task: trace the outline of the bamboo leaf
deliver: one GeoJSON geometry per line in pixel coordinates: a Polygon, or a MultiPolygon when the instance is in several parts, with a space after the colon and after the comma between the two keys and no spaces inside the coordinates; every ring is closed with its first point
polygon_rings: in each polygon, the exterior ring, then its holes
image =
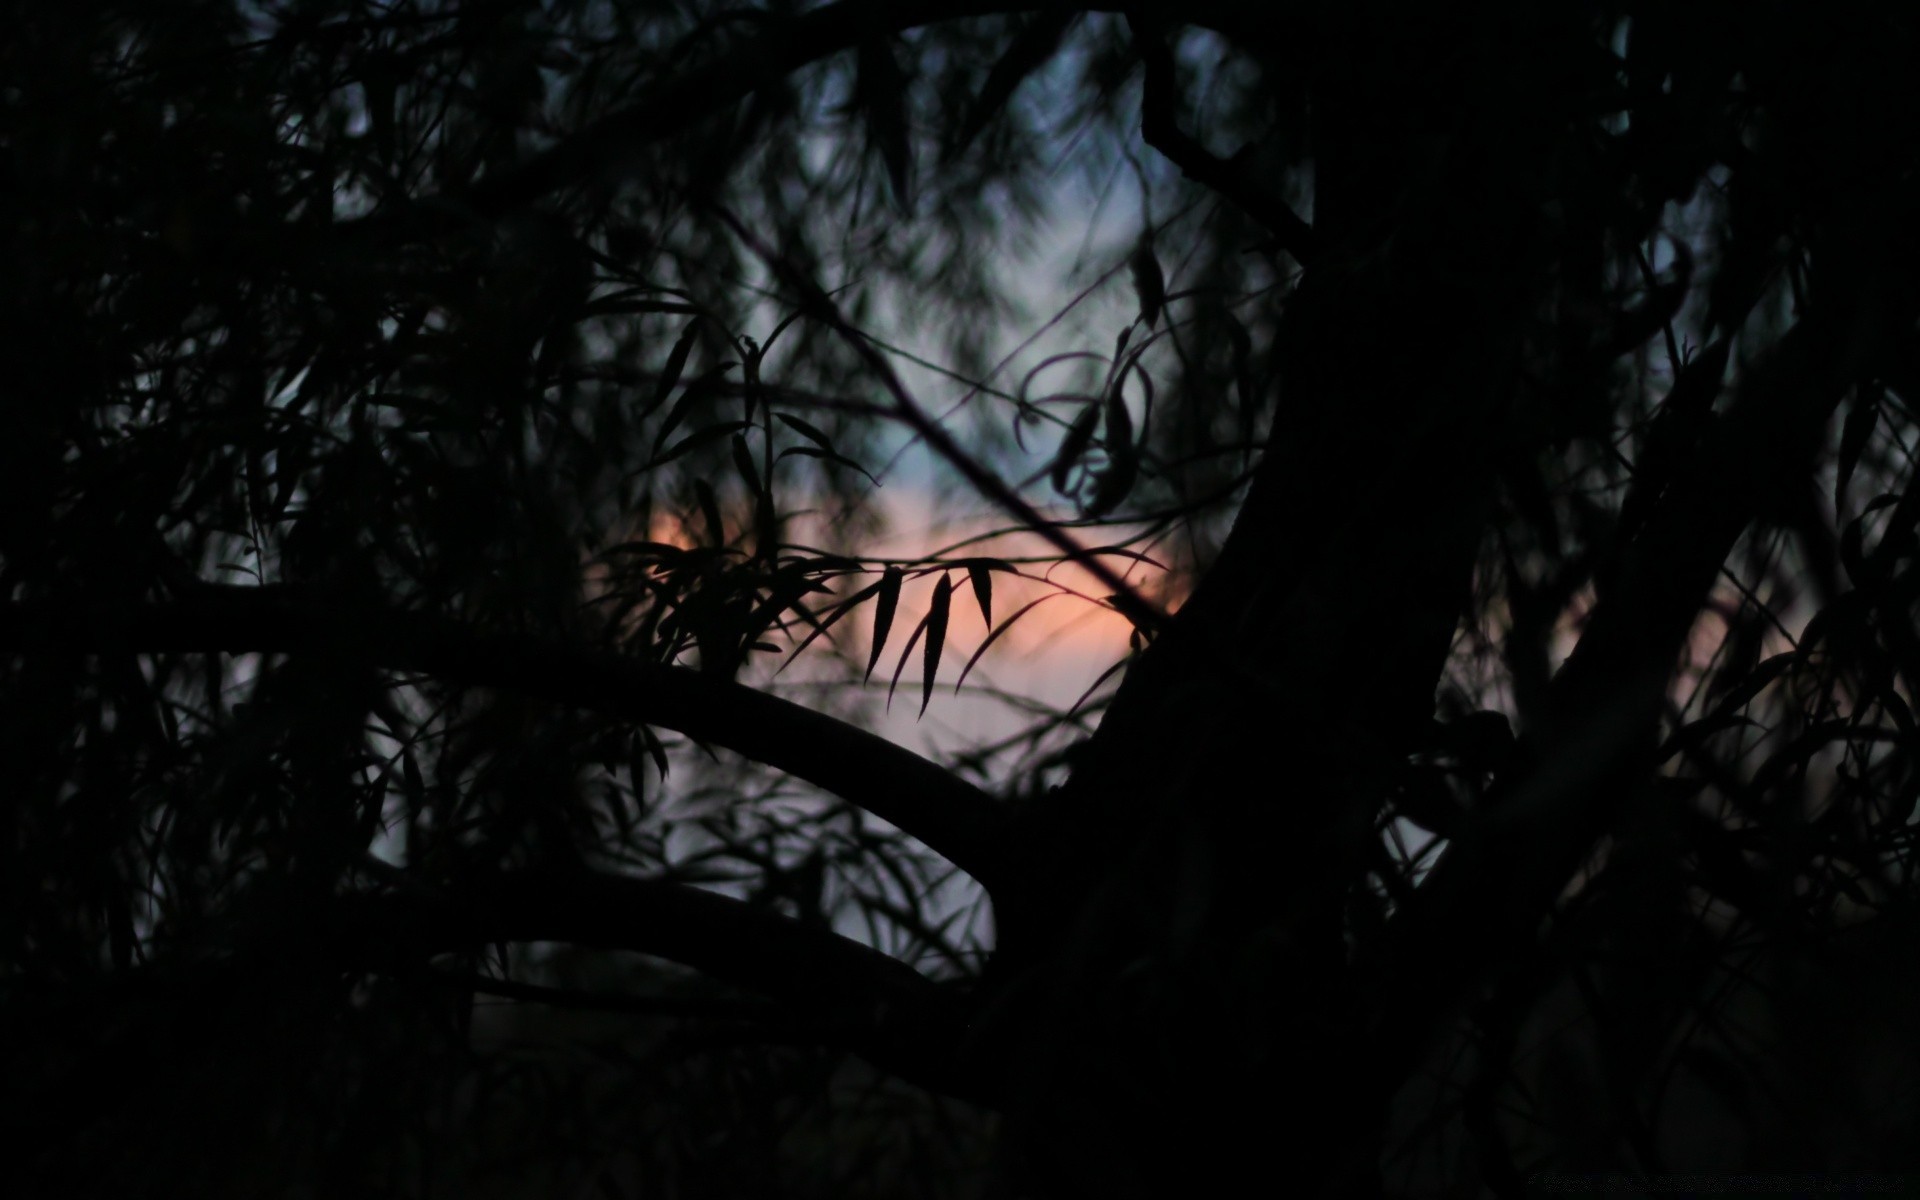
{"type": "Polygon", "coordinates": [[[724,548],[727,542],[724,524],[714,491],[705,479],[695,479],[694,484],[698,504],[708,527],[708,536],[714,548],[724,548]]]}
{"type": "Polygon", "coordinates": [[[958,693],[967,676],[992,644],[996,641],[1024,615],[1040,604],[1056,598],[1067,593],[1052,593],[1028,603],[1009,617],[998,627],[992,631],[976,650],[965,665],[955,686],[955,692],[958,693]]]}
{"type": "Polygon", "coordinates": [[[1070,428],[1061,445],[1051,469],[1051,481],[1055,491],[1065,496],[1071,470],[1084,454],[1091,442],[1102,407],[1099,403],[1089,403],[1070,428]]]}
{"type": "Polygon", "coordinates": [[[823,621],[815,622],[813,631],[795,648],[776,673],[782,671],[817,638],[826,634],[831,627],[858,605],[879,592],[883,583],[877,582],[862,589],[837,605],[823,621]]]}
{"type": "Polygon", "coordinates": [[[1149,329],[1154,328],[1165,301],[1165,279],[1153,247],[1151,230],[1142,230],[1129,262],[1133,284],[1140,307],[1141,318],[1149,329]]]}
{"type": "Polygon", "coordinates": [[[1012,563],[998,558],[981,556],[964,560],[967,566],[979,566],[990,571],[995,571],[1019,576],[1021,572],[1012,563]]]}
{"type": "Polygon", "coordinates": [[[1742,681],[1722,698],[1713,712],[1675,731],[1660,748],[1657,761],[1663,763],[1676,755],[1699,745],[1709,736],[1731,728],[1755,724],[1739,712],[1762,691],[1805,657],[1801,651],[1793,650],[1775,655],[1757,664],[1742,681]]]}
{"type": "Polygon", "coordinates": [[[425,797],[425,785],[421,770],[410,747],[402,750],[403,779],[410,800],[416,804],[423,802],[425,797]]]}
{"type": "Polygon", "coordinates": [[[1118,453],[1122,448],[1131,449],[1133,445],[1133,429],[1131,415],[1124,397],[1122,385],[1126,376],[1124,368],[1115,378],[1106,399],[1106,442],[1110,453],[1118,453]]]}
{"type": "Polygon", "coordinates": [[[929,704],[949,622],[952,591],[950,577],[943,573],[936,584],[927,621],[927,642],[925,652],[923,686],[923,700],[919,715],[923,716],[929,704]]]}
{"type": "Polygon", "coordinates": [[[1167,566],[1148,555],[1119,546],[1106,546],[1091,549],[1087,553],[1095,555],[1115,555],[1152,566],[1165,571],[1167,566]]]}
{"type": "Polygon", "coordinates": [[[871,140],[883,160],[897,205],[903,214],[910,212],[912,207],[911,186],[912,154],[907,114],[909,82],[885,39],[874,37],[861,41],[858,51],[858,82],[859,104],[871,140]]]}
{"type": "Polygon", "coordinates": [[[1092,518],[1104,517],[1120,505],[1130,495],[1138,476],[1138,456],[1129,448],[1127,452],[1116,455],[1108,468],[1100,476],[1093,495],[1085,506],[1085,515],[1092,518]]]}
{"type": "Polygon", "coordinates": [[[658,409],[667,399],[679,381],[700,329],[699,320],[690,321],[671,349],[655,388],[654,393],[641,415],[646,416],[658,409]]]}
{"type": "Polygon", "coordinates": [[[1086,506],[1086,515],[1093,517],[1105,516],[1119,506],[1131,492],[1138,476],[1140,454],[1134,444],[1131,416],[1124,398],[1122,384],[1126,373],[1124,369],[1114,380],[1106,403],[1107,415],[1106,428],[1109,465],[1100,476],[1093,496],[1086,506]]]}
{"type": "Polygon", "coordinates": [[[837,454],[835,448],[826,434],[810,423],[794,415],[783,412],[775,412],[774,416],[789,427],[808,439],[830,454],[837,454]]]}
{"type": "Polygon", "coordinates": [[[712,378],[713,372],[693,380],[683,392],[680,398],[668,412],[657,434],[651,454],[656,459],[660,456],[662,447],[673,432],[681,424],[693,407],[707,391],[706,383],[712,378]]]}
{"type": "Polygon", "coordinates": [[[751,452],[743,436],[737,432],[731,439],[731,445],[734,464],[753,494],[760,496],[763,491],[758,473],[753,462],[751,452]]]}
{"type": "Polygon", "coordinates": [[[1803,659],[1799,651],[1787,651],[1775,655],[1757,664],[1740,684],[1727,693],[1718,707],[1723,712],[1732,712],[1744,707],[1762,690],[1781,676],[1787,670],[1803,659]]]}
{"type": "Polygon", "coordinates": [[[819,459],[832,464],[846,466],[856,471],[873,483],[876,488],[883,486],[878,479],[857,462],[835,452],[809,447],[794,446],[782,451],[775,460],[778,461],[792,455],[797,455],[819,459]]]}
{"type": "Polygon", "coordinates": [[[1133,655],[1129,654],[1117,660],[1102,672],[1093,682],[1076,700],[1066,713],[1067,717],[1072,717],[1100,686],[1133,659],[1133,655]]]}
{"type": "Polygon", "coordinates": [[[968,564],[967,568],[970,581],[986,626],[991,630],[992,624],[991,610],[992,600],[992,588],[991,569],[982,562],[976,561],[968,564]]]}
{"type": "Polygon", "coordinates": [[[869,662],[863,680],[870,677],[881,655],[897,609],[903,577],[898,568],[887,568],[878,586],[878,596],[869,662]]]}
{"type": "Polygon", "coordinates": [[[692,433],[653,458],[648,465],[649,469],[681,457],[696,447],[739,432],[749,426],[744,421],[731,421],[712,426],[692,433]]]}
{"type": "Polygon", "coordinates": [[[906,663],[910,658],[915,647],[928,628],[929,618],[923,617],[916,627],[901,655],[892,675],[888,690],[887,707],[890,711],[891,702],[906,663]]]}
{"type": "Polygon", "coordinates": [[[778,551],[778,518],[772,491],[768,489],[757,493],[755,509],[755,553],[764,558],[771,559],[778,551]]]}

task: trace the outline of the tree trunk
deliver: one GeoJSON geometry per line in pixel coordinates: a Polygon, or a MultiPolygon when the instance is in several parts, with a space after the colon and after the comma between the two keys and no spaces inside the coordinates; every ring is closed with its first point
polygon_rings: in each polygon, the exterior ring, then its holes
{"type": "MultiPolygon", "coordinates": [[[[1029,824],[1031,875],[1045,875],[1044,893],[998,896],[1000,972],[1025,993],[1020,1049],[1011,1054],[1010,1113],[1026,1147],[1060,1194],[1145,1195],[1222,1192],[1246,1178],[1283,1178],[1302,1195],[1374,1192],[1379,1125],[1394,1082],[1366,1069],[1370,976],[1349,945],[1355,922],[1368,922],[1376,820],[1400,770],[1430,728],[1436,686],[1465,604],[1504,445],[1523,316],[1537,285],[1530,199],[1484,186],[1518,173],[1480,171],[1490,146],[1538,153],[1543,123],[1497,97],[1464,98],[1448,135],[1409,126],[1427,109],[1379,94],[1439,88],[1438,69],[1414,70],[1389,39],[1363,61],[1329,63],[1315,227],[1328,233],[1328,261],[1309,269],[1283,316],[1279,407],[1268,453],[1218,560],[1171,626],[1135,663],[1071,779],[1029,824]],[[1366,147],[1365,160],[1337,158],[1339,147],[1366,147]]],[[[1444,43],[1426,45],[1444,67],[1452,57],[1444,43]]]]}

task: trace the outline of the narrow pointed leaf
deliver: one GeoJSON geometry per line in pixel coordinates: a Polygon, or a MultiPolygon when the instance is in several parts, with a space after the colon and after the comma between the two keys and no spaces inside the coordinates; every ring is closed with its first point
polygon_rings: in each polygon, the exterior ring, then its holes
{"type": "Polygon", "coordinates": [[[738,335],[737,348],[741,355],[744,410],[744,416],[749,425],[753,422],[763,389],[760,372],[763,350],[750,335],[738,335]]]}
{"type": "Polygon", "coordinates": [[[991,569],[983,563],[978,561],[969,564],[967,568],[971,585],[980,608],[985,625],[991,630],[992,624],[991,610],[992,600],[992,588],[991,569]]]}
{"type": "Polygon", "coordinates": [[[680,440],[664,451],[657,453],[648,465],[649,468],[665,464],[682,456],[697,447],[730,435],[748,427],[745,421],[726,422],[697,431],[680,440]]]}
{"type": "Polygon", "coordinates": [[[1124,397],[1122,384],[1127,373],[1123,370],[1115,379],[1106,400],[1106,442],[1110,453],[1117,453],[1124,449],[1131,449],[1133,445],[1133,428],[1131,414],[1124,397]]]}
{"type": "Polygon", "coordinates": [[[783,412],[774,412],[774,416],[789,427],[808,439],[824,450],[830,453],[837,453],[832,443],[825,433],[810,423],[796,416],[783,412]]]}
{"type": "Polygon", "coordinates": [[[698,503],[708,527],[709,540],[714,548],[724,548],[726,544],[725,527],[714,491],[704,479],[695,479],[694,484],[698,503]]]}
{"type": "Polygon", "coordinates": [[[1165,280],[1149,234],[1142,232],[1129,261],[1133,284],[1140,307],[1141,318],[1149,329],[1154,328],[1165,301],[1165,280]]]}
{"type": "Polygon", "coordinates": [[[906,665],[921,637],[926,633],[928,626],[928,618],[923,617],[914,630],[896,665],[889,684],[887,706],[889,710],[897,685],[906,665]]]}
{"type": "Polygon", "coordinates": [[[689,383],[679,399],[668,412],[656,436],[651,455],[657,459],[668,438],[681,423],[706,391],[704,384],[708,377],[702,376],[689,383]]]}
{"type": "Polygon", "coordinates": [[[795,648],[776,673],[783,670],[816,639],[826,634],[832,626],[859,604],[879,592],[882,583],[877,582],[862,589],[843,601],[822,621],[815,622],[813,631],[795,648]]]}
{"type": "Polygon", "coordinates": [[[1099,403],[1089,403],[1070,428],[1051,467],[1051,483],[1057,493],[1066,494],[1071,469],[1084,454],[1091,442],[1101,410],[1099,403]]]}
{"type": "Polygon", "coordinates": [[[870,655],[864,679],[870,677],[881,655],[897,609],[903,576],[898,568],[887,568],[878,586],[878,595],[870,655]]]}
{"type": "Polygon", "coordinates": [[[859,80],[860,105],[870,137],[886,168],[896,203],[903,213],[911,210],[911,147],[907,116],[908,82],[890,47],[881,38],[869,38],[861,43],[859,50],[859,80]]]}
{"type": "Polygon", "coordinates": [[[1803,661],[1804,657],[1799,651],[1790,650],[1772,656],[1756,665],[1742,682],[1727,693],[1718,706],[1721,712],[1732,712],[1743,708],[1766,687],[1775,681],[1790,668],[1803,661]]]}
{"type": "Polygon", "coordinates": [[[734,463],[750,490],[757,496],[763,492],[758,472],[753,462],[751,452],[743,436],[737,433],[731,438],[731,446],[734,463]]]}
{"type": "Polygon", "coordinates": [[[1129,655],[1117,660],[1102,672],[1076,700],[1066,713],[1068,717],[1073,716],[1099,688],[1105,682],[1132,660],[1133,656],[1129,655]]]}
{"type": "Polygon", "coordinates": [[[1130,446],[1125,452],[1117,454],[1106,471],[1101,474],[1092,497],[1085,506],[1085,515],[1094,518],[1107,516],[1129,496],[1138,477],[1138,458],[1130,446]]]}
{"type": "Polygon", "coordinates": [[[1111,387],[1107,401],[1106,442],[1110,464],[1100,476],[1093,496],[1086,506],[1086,514],[1091,517],[1105,516],[1119,506],[1131,492],[1138,476],[1139,458],[1133,439],[1131,415],[1125,401],[1121,384],[1125,377],[1123,370],[1111,387]]]}
{"type": "Polygon", "coordinates": [[[425,786],[422,773],[411,748],[403,750],[402,755],[403,776],[409,799],[417,804],[423,801],[425,796],[425,786]]]}
{"type": "Polygon", "coordinates": [[[783,450],[777,457],[776,461],[795,455],[819,459],[830,464],[849,467],[864,476],[877,488],[883,487],[882,483],[859,463],[835,452],[811,447],[794,446],[783,450]]]}
{"type": "Polygon", "coordinates": [[[955,692],[958,693],[967,676],[992,644],[1000,638],[1021,617],[1042,603],[1057,598],[1067,593],[1051,593],[1028,603],[1009,617],[998,627],[994,629],[976,650],[965,665],[955,685],[955,692]]]}
{"type": "Polygon", "coordinates": [[[943,573],[936,584],[927,621],[927,641],[925,651],[923,687],[923,700],[919,715],[923,716],[929,704],[949,622],[952,591],[950,577],[943,573]]]}
{"type": "Polygon", "coordinates": [[[756,554],[768,559],[773,558],[779,549],[778,539],[779,523],[772,490],[762,490],[758,493],[755,508],[755,520],[756,554]]]}
{"type": "Polygon", "coordinates": [[[967,566],[977,566],[990,571],[995,571],[1020,576],[1021,572],[1011,563],[1002,559],[984,556],[980,556],[965,560],[967,566]]]}
{"type": "Polygon", "coordinates": [[[1152,566],[1162,570],[1167,570],[1166,566],[1150,556],[1121,546],[1107,546],[1090,549],[1088,553],[1096,555],[1115,555],[1152,566]]]}
{"type": "Polygon", "coordinates": [[[654,393],[641,415],[649,415],[665,403],[680,379],[699,331],[700,325],[697,319],[690,322],[671,349],[661,375],[657,381],[654,393]]]}

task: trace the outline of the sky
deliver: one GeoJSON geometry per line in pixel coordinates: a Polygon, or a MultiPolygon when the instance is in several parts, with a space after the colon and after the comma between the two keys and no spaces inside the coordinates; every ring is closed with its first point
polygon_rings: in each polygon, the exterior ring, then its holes
{"type": "MultiPolygon", "coordinates": [[[[1047,600],[1030,611],[992,646],[967,678],[968,693],[956,697],[952,683],[988,632],[963,572],[956,572],[952,622],[933,701],[920,716],[921,651],[916,646],[891,707],[875,715],[875,731],[918,752],[938,754],[1011,732],[1022,723],[1016,711],[975,691],[982,684],[1052,705],[1069,705],[1127,652],[1131,624],[1114,612],[1072,595],[1047,600]]],[[[1048,220],[1035,237],[1037,253],[1007,257],[1002,277],[1025,316],[996,330],[992,350],[1004,367],[988,382],[1015,391],[1025,373],[1052,355],[1081,350],[1110,356],[1116,335],[1134,319],[1138,309],[1124,265],[1142,226],[1141,192],[1134,172],[1125,165],[1102,181],[1090,181],[1077,169],[1062,169],[1055,177],[1048,220]]],[[[889,532],[858,547],[863,556],[913,558],[1008,527],[1013,520],[959,482],[954,472],[902,429],[866,465],[883,484],[869,493],[889,532]]],[[[900,357],[893,366],[920,407],[929,413],[946,414],[970,392],[968,386],[900,357]]],[[[876,680],[889,675],[926,608],[935,582],[927,577],[908,581],[876,680]]],[[[982,541],[948,555],[1008,558],[1059,553],[1039,537],[1027,534],[982,541]]],[[[993,613],[996,624],[1054,588],[995,574],[993,613]]],[[[931,362],[943,361],[939,328],[914,333],[882,326],[870,332],[931,362]]],[[[1013,485],[1047,461],[1058,436],[1044,430],[1027,438],[1037,457],[993,465],[1013,485]]],[[[1083,568],[1070,564],[1022,568],[1094,597],[1107,593],[1083,568]]],[[[774,678],[766,668],[744,679],[805,701],[805,658],[774,678]]],[[[1150,590],[1160,571],[1114,557],[1113,567],[1150,590]]],[[[1115,544],[1131,530],[1080,530],[1075,536],[1088,546],[1115,544]]],[[[864,650],[873,615],[864,611],[849,618],[853,644],[864,650]]],[[[1051,515],[1074,516],[1069,505],[1029,489],[1025,496],[1051,515]]],[[[1069,377],[1059,367],[1035,380],[1035,395],[1064,386],[1069,377]]],[[[1150,173],[1166,166],[1138,144],[1134,150],[1150,173]]],[[[765,322],[770,329],[779,315],[770,309],[765,322]]],[[[802,529],[791,540],[810,541],[802,529]]]]}
{"type": "MultiPolygon", "coordinates": [[[[1011,735],[1031,723],[1031,713],[991,694],[995,691],[1061,709],[1074,704],[1106,673],[1102,694],[1121,677],[1113,668],[1129,653],[1130,622],[1087,598],[1107,593],[1081,566],[1041,562],[1021,569],[1084,595],[1056,595],[1032,608],[987,650],[956,695],[953,684],[989,632],[965,572],[955,571],[949,632],[931,702],[921,714],[922,648],[912,649],[891,704],[879,703],[909,637],[926,612],[935,578],[927,576],[907,582],[870,695],[876,702],[855,716],[861,726],[936,760],[1011,735]]],[[[1115,338],[1138,314],[1125,263],[1142,223],[1139,185],[1130,168],[1101,184],[1070,170],[1059,173],[1051,200],[1051,218],[1037,234],[1037,253],[1008,261],[1005,280],[1027,313],[998,329],[993,352],[1007,361],[992,383],[1013,391],[1025,373],[1051,355],[1077,350],[1110,356],[1115,338]]],[[[892,448],[863,463],[882,480],[869,497],[885,518],[886,533],[859,545],[862,556],[909,559],[1011,526],[1014,521],[956,479],[955,473],[902,431],[892,448]]],[[[845,677],[815,646],[776,675],[782,656],[766,655],[747,667],[740,680],[824,711],[845,711],[845,697],[827,691],[845,677]]],[[[945,414],[969,388],[904,359],[893,360],[902,381],[924,411],[945,414]]],[[[945,557],[1059,557],[1037,534],[1019,533],[980,541],[945,557]]],[[[996,626],[1028,603],[1059,590],[1043,582],[994,574],[993,617],[996,626]]],[[[982,921],[978,888],[959,877],[923,900],[933,920],[964,909],[982,921]]],[[[929,361],[942,361],[937,328],[918,335],[882,327],[870,332],[929,361]]],[[[864,661],[874,618],[871,603],[835,627],[858,661],[864,661]]],[[[1057,435],[1042,432],[1028,441],[1037,456],[1025,463],[995,463],[1003,478],[1015,485],[1050,457],[1057,435]]],[[[1150,593],[1159,571],[1115,557],[1114,568],[1150,593]]],[[[1083,546],[1122,543],[1132,530],[1077,531],[1083,546]]],[[[1050,493],[1029,489],[1024,495],[1050,515],[1076,515],[1050,493]]],[[[835,927],[858,940],[871,940],[857,913],[843,912],[835,927]]],[[[787,531],[792,541],[811,542],[804,527],[787,531]]],[[[858,578],[837,590],[845,595],[872,580],[858,578]]],[[[1153,157],[1136,145],[1145,165],[1153,157]]]]}

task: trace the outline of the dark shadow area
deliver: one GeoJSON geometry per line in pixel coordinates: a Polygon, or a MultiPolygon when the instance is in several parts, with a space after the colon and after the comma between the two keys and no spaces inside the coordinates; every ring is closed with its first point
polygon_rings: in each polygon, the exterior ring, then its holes
{"type": "Polygon", "coordinates": [[[6,6],[0,80],[0,1084],[17,1138],[4,1166],[14,1195],[803,1197],[1516,1196],[1574,1190],[1902,1193],[1920,1182],[1920,881],[1915,878],[1920,446],[1920,28],[1895,4],[1622,2],[1016,4],[969,0],[145,0],[6,6]],[[1118,630],[1129,652],[1064,710],[982,682],[1043,600],[1118,630]],[[956,753],[924,755],[876,734],[883,709],[936,714],[958,694],[1013,714],[956,753]],[[966,531],[902,553],[888,531],[912,510],[966,531]]]}

